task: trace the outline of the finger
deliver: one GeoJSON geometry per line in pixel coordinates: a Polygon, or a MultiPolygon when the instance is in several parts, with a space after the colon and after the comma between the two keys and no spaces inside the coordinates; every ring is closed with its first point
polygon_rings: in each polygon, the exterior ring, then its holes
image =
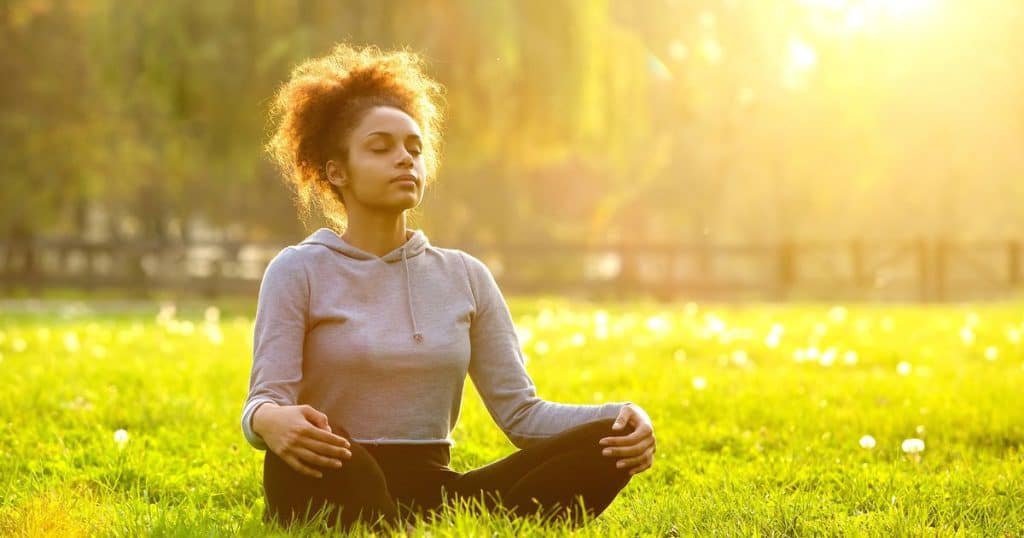
{"type": "Polygon", "coordinates": [[[607,447],[602,450],[602,455],[619,457],[640,455],[650,449],[653,445],[653,439],[647,438],[634,445],[617,447],[607,447]]]}
{"type": "Polygon", "coordinates": [[[652,457],[649,451],[645,451],[639,455],[633,457],[623,458],[616,462],[616,466],[620,468],[630,468],[646,462],[652,457]]]}
{"type": "Polygon", "coordinates": [[[288,465],[298,472],[302,474],[316,478],[322,478],[322,473],[305,465],[294,456],[288,455],[282,458],[288,465]]]}
{"type": "Polygon", "coordinates": [[[340,468],[344,465],[340,460],[319,454],[305,448],[297,447],[292,451],[298,458],[308,465],[311,464],[329,468],[340,468]]]}
{"type": "Polygon", "coordinates": [[[327,443],[308,437],[300,437],[299,441],[300,445],[322,455],[338,458],[350,459],[352,456],[351,450],[327,443]]]}
{"type": "Polygon", "coordinates": [[[631,417],[634,413],[631,407],[627,405],[628,406],[623,406],[618,415],[612,426],[612,430],[619,430],[629,423],[631,417]]]}
{"type": "Polygon", "coordinates": [[[632,476],[651,468],[651,463],[648,463],[648,464],[637,467],[634,468],[629,470],[629,475],[632,476]]]}
{"type": "Polygon", "coordinates": [[[314,439],[333,445],[349,449],[351,448],[351,444],[349,440],[334,433],[313,427],[304,430],[306,437],[314,439]]]}
{"type": "Polygon", "coordinates": [[[299,407],[300,411],[305,418],[319,428],[329,429],[328,419],[327,415],[307,404],[299,407]]]}
{"type": "Polygon", "coordinates": [[[641,424],[630,434],[623,436],[608,437],[601,439],[599,443],[606,446],[614,446],[631,445],[636,444],[642,439],[653,435],[653,431],[648,424],[641,424]]]}

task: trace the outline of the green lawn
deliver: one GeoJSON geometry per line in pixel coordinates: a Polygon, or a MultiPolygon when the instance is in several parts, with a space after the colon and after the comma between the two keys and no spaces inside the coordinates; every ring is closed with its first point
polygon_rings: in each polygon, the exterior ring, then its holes
{"type": "MultiPolygon", "coordinates": [[[[721,305],[588,304],[545,298],[510,301],[531,373],[543,398],[572,404],[631,400],[643,406],[654,420],[659,449],[653,469],[636,476],[606,512],[577,535],[849,535],[1022,535],[1024,524],[1024,304],[941,306],[721,305]],[[903,452],[906,439],[923,440],[922,452],[903,452]]],[[[4,304],[0,317],[0,535],[147,535],[210,536],[275,534],[262,525],[262,452],[249,448],[238,424],[250,371],[254,299],[217,304],[182,304],[158,317],[159,303],[4,304]]],[[[463,413],[455,433],[452,468],[465,472],[515,450],[490,419],[468,380],[463,413]]],[[[463,536],[569,534],[567,529],[473,513],[454,506],[439,523],[418,528],[416,535],[463,536]]],[[[318,534],[314,524],[293,534],[318,534]]]]}

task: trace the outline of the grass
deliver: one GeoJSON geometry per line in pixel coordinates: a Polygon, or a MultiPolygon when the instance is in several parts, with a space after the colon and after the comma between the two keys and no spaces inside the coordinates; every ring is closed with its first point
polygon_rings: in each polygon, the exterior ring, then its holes
{"type": "MultiPolygon", "coordinates": [[[[653,469],[635,476],[609,509],[575,535],[1024,535],[1024,407],[1018,401],[1024,385],[1024,311],[1020,303],[940,306],[802,305],[591,304],[548,298],[511,298],[510,302],[531,373],[543,398],[572,404],[632,400],[647,410],[655,424],[659,450],[653,469]],[[924,451],[906,454],[900,446],[909,437],[923,440],[924,451]],[[864,435],[875,439],[874,449],[860,446],[864,435]]],[[[173,313],[154,302],[4,302],[0,328],[0,536],[132,536],[321,535],[317,521],[288,533],[262,524],[262,455],[245,444],[238,423],[251,365],[253,300],[222,302],[208,312],[206,303],[179,303],[173,313]],[[114,442],[117,429],[127,432],[127,442],[114,442]]],[[[452,467],[462,472],[497,459],[515,450],[490,419],[468,380],[462,414],[455,432],[452,467]]],[[[433,524],[422,523],[414,536],[571,535],[571,530],[537,520],[517,520],[453,505],[433,524]]]]}

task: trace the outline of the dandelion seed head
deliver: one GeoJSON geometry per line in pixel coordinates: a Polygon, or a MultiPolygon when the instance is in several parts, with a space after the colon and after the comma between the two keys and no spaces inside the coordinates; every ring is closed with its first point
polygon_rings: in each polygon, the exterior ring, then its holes
{"type": "Polygon", "coordinates": [[[999,352],[998,348],[994,346],[988,346],[985,351],[985,358],[990,361],[994,361],[998,358],[999,352]]]}
{"type": "Polygon", "coordinates": [[[114,432],[114,441],[119,447],[123,447],[129,440],[129,436],[127,431],[123,429],[119,429],[114,432]]]}
{"type": "Polygon", "coordinates": [[[700,376],[695,376],[697,377],[693,377],[692,382],[691,382],[694,389],[700,391],[705,390],[707,386],[707,382],[705,378],[700,376]]]}
{"type": "Polygon", "coordinates": [[[924,441],[918,438],[910,438],[904,440],[901,445],[901,448],[904,453],[913,454],[917,454],[925,450],[925,445],[924,441]]]}
{"type": "Polygon", "coordinates": [[[211,325],[209,324],[205,326],[204,332],[209,342],[215,345],[222,345],[224,340],[223,333],[219,326],[220,325],[211,325]]]}
{"type": "Polygon", "coordinates": [[[173,303],[163,303],[156,317],[156,322],[159,324],[164,324],[175,318],[176,312],[176,305],[173,303]]]}
{"type": "Polygon", "coordinates": [[[69,331],[64,333],[63,338],[63,343],[66,350],[70,353],[78,353],[80,349],[80,342],[78,338],[77,333],[69,331]]]}
{"type": "Polygon", "coordinates": [[[671,328],[670,322],[664,317],[660,315],[656,315],[648,318],[645,323],[648,330],[655,333],[662,334],[669,331],[671,328]]]}
{"type": "Polygon", "coordinates": [[[829,367],[833,365],[836,359],[837,351],[835,348],[829,347],[825,351],[819,358],[819,362],[822,366],[829,367]]]}
{"type": "Polygon", "coordinates": [[[204,314],[204,318],[206,323],[213,324],[219,323],[220,319],[220,311],[218,307],[211,305],[206,308],[204,314]]]}
{"type": "Polygon", "coordinates": [[[841,323],[845,321],[847,317],[847,310],[842,306],[836,306],[829,310],[828,318],[834,323],[841,323]]]}
{"type": "Polygon", "coordinates": [[[684,314],[688,317],[694,317],[698,313],[699,307],[697,303],[691,302],[687,302],[684,307],[684,314]]]}
{"type": "Polygon", "coordinates": [[[872,449],[876,447],[876,442],[873,436],[869,435],[865,435],[860,438],[859,443],[860,446],[865,449],[872,449]]]}
{"type": "Polygon", "coordinates": [[[904,361],[900,361],[897,365],[897,374],[905,376],[910,374],[912,369],[912,365],[908,362],[904,361]]]}
{"type": "Polygon", "coordinates": [[[977,313],[972,311],[967,313],[965,317],[965,324],[969,327],[974,327],[980,325],[980,317],[977,313]]]}
{"type": "Polygon", "coordinates": [[[960,338],[964,345],[968,346],[972,345],[975,341],[975,335],[973,331],[970,327],[963,327],[960,331],[960,338]]]}

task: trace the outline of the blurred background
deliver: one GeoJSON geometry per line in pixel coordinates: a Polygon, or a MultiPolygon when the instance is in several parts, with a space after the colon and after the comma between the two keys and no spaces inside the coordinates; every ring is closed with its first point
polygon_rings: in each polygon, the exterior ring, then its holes
{"type": "Polygon", "coordinates": [[[270,97],[297,62],[327,53],[336,42],[415,50],[425,58],[428,72],[448,88],[448,110],[440,176],[409,220],[438,246],[464,249],[487,262],[506,291],[657,298],[879,300],[927,301],[1021,297],[1024,276],[1024,2],[997,0],[601,0],[219,1],[0,0],[0,253],[5,295],[42,295],[53,289],[111,290],[114,294],[254,294],[268,259],[313,230],[299,223],[288,192],[264,153],[270,97]]]}

